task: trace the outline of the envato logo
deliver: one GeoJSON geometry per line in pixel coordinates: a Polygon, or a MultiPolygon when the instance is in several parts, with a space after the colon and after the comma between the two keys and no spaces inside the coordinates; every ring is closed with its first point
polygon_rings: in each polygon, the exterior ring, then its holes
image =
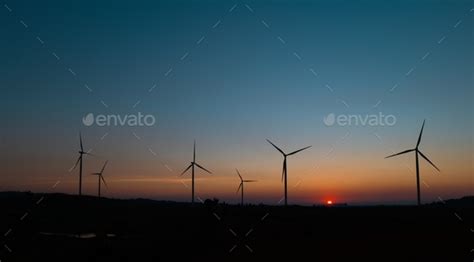
{"type": "Polygon", "coordinates": [[[145,115],[140,112],[137,114],[128,114],[123,116],[114,114],[107,115],[101,114],[94,116],[94,114],[90,113],[83,117],[82,121],[85,126],[91,126],[95,124],[98,126],[147,126],[147,127],[155,125],[156,120],[154,116],[149,114],[145,115]]]}
{"type": "Polygon", "coordinates": [[[356,115],[358,114],[350,115],[344,114],[336,115],[332,112],[323,118],[323,121],[326,126],[331,126],[335,125],[344,126],[391,126],[395,125],[397,120],[395,116],[391,114],[385,115],[380,112],[378,114],[356,115]]]}

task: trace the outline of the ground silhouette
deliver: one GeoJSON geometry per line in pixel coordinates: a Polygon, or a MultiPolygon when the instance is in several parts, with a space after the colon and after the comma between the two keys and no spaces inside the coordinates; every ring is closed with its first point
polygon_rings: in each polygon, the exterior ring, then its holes
{"type": "Polygon", "coordinates": [[[349,261],[472,261],[474,217],[474,197],[466,197],[462,199],[430,204],[419,207],[410,206],[339,207],[269,206],[261,205],[243,206],[219,204],[218,200],[206,200],[204,204],[190,204],[165,201],[155,201],[143,199],[125,200],[58,194],[41,194],[5,192],[0,194],[0,233],[10,232],[2,236],[3,247],[0,253],[0,261],[177,261],[192,259],[199,261],[280,261],[286,259],[290,261],[349,261]]]}

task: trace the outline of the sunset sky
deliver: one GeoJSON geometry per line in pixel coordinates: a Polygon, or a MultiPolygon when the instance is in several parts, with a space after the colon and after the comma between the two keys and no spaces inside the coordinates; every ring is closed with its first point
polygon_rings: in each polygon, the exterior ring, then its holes
{"type": "Polygon", "coordinates": [[[138,197],[189,202],[191,195],[189,175],[178,177],[192,159],[193,140],[197,142],[197,162],[212,171],[213,176],[197,170],[196,195],[202,199],[215,197],[236,204],[240,197],[235,193],[239,184],[235,169],[239,169],[245,179],[255,179],[259,182],[246,185],[246,200],[253,203],[277,204],[283,195],[281,179],[282,155],[264,140],[270,139],[287,153],[312,144],[309,149],[288,158],[289,204],[317,204],[331,200],[336,203],[367,204],[393,203],[414,204],[416,199],[415,156],[411,154],[389,159],[384,156],[414,147],[424,118],[426,123],[420,149],[441,169],[440,173],[420,158],[422,202],[472,195],[474,183],[474,103],[473,1],[264,1],[150,1],[137,4],[132,1],[25,1],[19,0],[0,5],[1,109],[1,163],[0,190],[77,193],[78,170],[70,171],[78,156],[80,131],[86,148],[98,156],[85,158],[84,193],[96,194],[96,178],[88,174],[99,171],[104,161],[110,160],[104,175],[109,187],[103,191],[104,196],[121,198],[138,197]],[[88,114],[125,115],[138,113],[154,115],[156,122],[153,126],[85,126],[81,119],[88,114]],[[331,113],[338,115],[393,115],[397,120],[393,126],[325,125],[323,119],[331,113]]]}

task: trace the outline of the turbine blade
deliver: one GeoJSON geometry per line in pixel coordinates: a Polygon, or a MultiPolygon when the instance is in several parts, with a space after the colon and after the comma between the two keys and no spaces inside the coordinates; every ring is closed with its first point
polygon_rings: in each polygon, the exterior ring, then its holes
{"type": "Polygon", "coordinates": [[[282,177],[281,181],[283,182],[284,178],[284,177],[286,174],[286,159],[285,157],[283,164],[282,177]]]}
{"type": "Polygon", "coordinates": [[[237,194],[241,188],[242,188],[243,182],[241,182],[236,192],[237,194]]]}
{"type": "Polygon", "coordinates": [[[96,157],[100,157],[99,156],[91,153],[85,152],[83,154],[92,156],[96,157]]]}
{"type": "Polygon", "coordinates": [[[243,182],[259,182],[256,180],[243,180],[243,182]]]}
{"type": "Polygon", "coordinates": [[[82,153],[84,151],[83,148],[82,137],[81,133],[79,133],[80,139],[80,146],[82,153]]]}
{"type": "Polygon", "coordinates": [[[307,149],[313,146],[307,146],[307,147],[297,150],[288,154],[288,156],[291,155],[295,154],[302,151],[307,149]]]}
{"type": "Polygon", "coordinates": [[[418,148],[419,144],[420,144],[423,131],[425,123],[425,121],[424,119],[422,126],[419,136],[416,147],[418,148]]]}
{"type": "Polygon", "coordinates": [[[427,161],[437,170],[439,171],[441,170],[425,156],[422,152],[418,150],[418,153],[427,161]]]}
{"type": "Polygon", "coordinates": [[[81,156],[79,156],[75,164],[71,170],[72,171],[76,168],[79,163],[81,159],[81,156]]]}
{"type": "Polygon", "coordinates": [[[101,174],[102,174],[108,162],[107,160],[104,164],[104,165],[100,173],[101,174]]]}
{"type": "Polygon", "coordinates": [[[193,164],[192,163],[179,175],[181,176],[185,174],[192,166],[193,164]]]}
{"type": "Polygon", "coordinates": [[[243,179],[241,175],[238,170],[237,168],[236,171],[241,181],[243,181],[243,179]]]}
{"type": "Polygon", "coordinates": [[[266,139],[269,143],[275,147],[278,151],[284,155],[286,154],[279,148],[268,139],[266,139]]]}
{"type": "Polygon", "coordinates": [[[107,188],[108,188],[107,184],[103,176],[101,174],[100,177],[106,187],[107,188]]]}
{"type": "Polygon", "coordinates": [[[196,163],[194,163],[194,164],[203,170],[209,173],[210,174],[212,174],[212,172],[208,170],[196,163]]]}
{"type": "Polygon", "coordinates": [[[415,151],[415,149],[408,149],[410,150],[406,150],[392,155],[390,155],[384,158],[388,158],[403,154],[410,152],[415,151]]]}
{"type": "Polygon", "coordinates": [[[196,142],[194,139],[193,153],[193,162],[195,162],[196,152],[196,142]]]}

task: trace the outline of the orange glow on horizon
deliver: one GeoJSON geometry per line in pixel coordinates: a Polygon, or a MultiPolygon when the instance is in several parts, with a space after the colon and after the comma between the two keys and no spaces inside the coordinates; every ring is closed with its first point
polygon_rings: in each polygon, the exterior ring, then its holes
{"type": "Polygon", "coordinates": [[[332,200],[328,200],[327,203],[328,205],[332,205],[333,203],[333,201],[332,200]]]}

